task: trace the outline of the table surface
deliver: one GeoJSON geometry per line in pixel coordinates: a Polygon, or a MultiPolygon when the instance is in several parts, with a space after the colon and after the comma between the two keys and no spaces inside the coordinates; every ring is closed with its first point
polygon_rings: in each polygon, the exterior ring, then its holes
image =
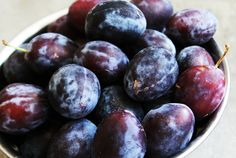
{"type": "MultiPolygon", "coordinates": [[[[216,40],[222,48],[225,43],[230,44],[231,48],[230,53],[227,58],[229,62],[231,73],[231,90],[228,105],[221,120],[215,129],[205,142],[187,157],[192,158],[197,158],[201,157],[206,158],[231,158],[236,157],[236,153],[235,149],[236,143],[236,106],[233,105],[236,101],[236,93],[235,89],[236,81],[236,62],[232,60],[236,59],[236,50],[233,44],[236,40],[235,36],[236,32],[234,27],[236,26],[236,11],[236,4],[234,0],[206,0],[202,1],[194,0],[183,1],[177,0],[171,0],[173,3],[175,11],[187,8],[203,8],[207,9],[211,11],[218,17],[219,23],[217,32],[215,36],[216,40]]],[[[1,0],[0,11],[1,11],[0,18],[0,39],[10,40],[26,27],[40,19],[48,15],[57,11],[65,8],[69,6],[74,0],[39,0],[12,0],[4,1],[6,0],[1,0]]],[[[0,153],[0,158],[4,158],[3,157],[0,153]]],[[[0,46],[0,50],[3,48],[0,46]]]]}

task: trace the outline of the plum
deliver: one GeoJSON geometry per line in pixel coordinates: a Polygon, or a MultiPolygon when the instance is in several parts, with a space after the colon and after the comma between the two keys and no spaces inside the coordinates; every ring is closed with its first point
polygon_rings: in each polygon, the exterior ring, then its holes
{"type": "Polygon", "coordinates": [[[164,104],[170,103],[174,101],[174,90],[175,90],[173,86],[166,94],[160,97],[154,101],[148,102],[144,102],[146,103],[142,106],[144,110],[145,114],[149,112],[150,110],[155,109],[163,105],[164,104]]]}
{"type": "Polygon", "coordinates": [[[133,58],[133,56],[143,49],[149,47],[154,46],[162,48],[166,48],[167,49],[174,55],[176,55],[176,50],[175,46],[171,40],[164,34],[158,31],[150,29],[146,29],[142,36],[139,38],[138,39],[135,44],[131,45],[128,45],[124,47],[123,48],[127,55],[131,58],[133,58]]]}
{"type": "Polygon", "coordinates": [[[207,42],[212,38],[216,31],[217,20],[216,18],[210,11],[202,9],[185,9],[174,14],[170,19],[167,25],[166,30],[167,35],[169,36],[179,43],[183,45],[198,45],[203,44],[207,42]]]}
{"type": "Polygon", "coordinates": [[[26,61],[30,64],[31,68],[38,74],[47,77],[52,75],[54,71],[55,71],[62,66],[73,62],[74,52],[76,51],[77,47],[77,46],[73,41],[66,37],[62,35],[55,33],[44,33],[35,37],[30,41],[29,45],[29,53],[26,53],[25,56],[26,61]]]}
{"type": "Polygon", "coordinates": [[[49,100],[53,108],[61,115],[68,118],[76,119],[81,118],[89,114],[95,107],[98,101],[100,94],[100,85],[99,81],[94,73],[87,69],[83,67],[79,66],[75,64],[70,64],[60,68],[59,70],[55,72],[50,81],[48,90],[49,92],[49,100]]]}
{"type": "Polygon", "coordinates": [[[162,48],[165,48],[171,52],[174,56],[176,55],[176,51],[175,46],[171,40],[164,34],[158,31],[150,29],[146,29],[143,35],[139,38],[138,43],[138,45],[141,45],[142,49],[147,47],[154,46],[162,48]]]}
{"type": "Polygon", "coordinates": [[[142,12],[133,4],[127,1],[108,1],[100,3],[93,8],[88,14],[86,19],[85,30],[86,34],[89,39],[96,40],[103,40],[108,41],[112,43],[120,45],[121,44],[133,43],[137,38],[143,34],[146,28],[146,20],[142,12]]]}
{"type": "Polygon", "coordinates": [[[184,149],[187,146],[191,139],[193,134],[195,122],[194,114],[192,112],[186,105],[177,103],[170,103],[162,105],[161,107],[152,110],[148,112],[144,118],[143,123],[142,123],[147,136],[147,150],[146,157],[151,158],[162,157],[160,158],[170,157],[184,149]]]}
{"type": "Polygon", "coordinates": [[[164,95],[175,83],[177,79],[178,75],[178,65],[174,55],[169,51],[167,49],[155,47],[149,47],[144,49],[134,56],[134,58],[132,59],[124,77],[124,88],[127,94],[133,99],[139,101],[153,101],[164,95]]]}
{"type": "Polygon", "coordinates": [[[213,59],[209,53],[203,48],[199,46],[190,46],[185,48],[178,54],[177,59],[177,61],[179,65],[179,68],[181,72],[193,66],[211,65],[214,65],[214,63],[213,59]]]}
{"type": "Polygon", "coordinates": [[[0,91],[0,131],[9,134],[23,134],[32,130],[39,126],[45,122],[48,115],[48,103],[46,93],[39,87],[34,85],[19,83],[14,83],[16,84],[11,84],[6,87],[0,91]]]}
{"type": "Polygon", "coordinates": [[[147,20],[147,28],[156,29],[160,31],[162,31],[169,19],[173,13],[173,7],[170,1],[168,0],[132,0],[133,3],[144,13],[145,17],[147,20]]]}
{"type": "Polygon", "coordinates": [[[140,103],[134,101],[129,98],[126,94],[122,87],[113,85],[114,86],[107,87],[102,90],[102,93],[100,98],[98,104],[95,109],[94,112],[96,119],[100,121],[106,117],[106,116],[114,111],[122,109],[125,110],[132,112],[140,121],[143,119],[144,115],[144,113],[140,103]]]}
{"type": "Polygon", "coordinates": [[[24,141],[20,146],[20,151],[23,158],[45,158],[47,153],[47,148],[48,150],[50,140],[59,128],[57,125],[51,124],[47,124],[47,125],[43,127],[38,130],[34,131],[28,135],[26,137],[24,141]]]}
{"type": "MultiPolygon", "coordinates": [[[[34,83],[38,80],[37,76],[32,70],[29,65],[29,63],[25,60],[24,55],[25,57],[25,53],[20,52],[16,50],[4,63],[3,66],[3,72],[6,79],[8,83],[22,82],[25,83],[34,83]]],[[[26,49],[28,44],[23,44],[19,47],[26,49]]]]}
{"type": "Polygon", "coordinates": [[[106,0],[76,0],[69,8],[68,17],[68,21],[70,24],[72,26],[81,33],[84,34],[85,30],[85,23],[86,17],[89,11],[95,6],[99,3],[106,0]]]}
{"type": "Polygon", "coordinates": [[[7,84],[7,82],[5,78],[3,70],[3,66],[1,64],[0,67],[0,90],[6,86],[7,84]]]}
{"type": "Polygon", "coordinates": [[[94,136],[96,132],[97,127],[90,121],[86,119],[80,119],[82,120],[78,120],[71,122],[70,122],[65,125],[55,134],[50,143],[47,155],[47,158],[90,158],[91,152],[91,148],[94,136]]]}
{"type": "Polygon", "coordinates": [[[108,42],[102,41],[91,41],[87,43],[83,47],[76,52],[75,61],[76,63],[85,67],[89,69],[95,73],[102,85],[110,85],[113,83],[115,83],[123,78],[126,69],[128,65],[129,60],[128,58],[119,48],[112,44],[108,42]]]}
{"type": "Polygon", "coordinates": [[[58,33],[67,37],[71,39],[76,39],[79,34],[76,29],[75,29],[71,26],[70,25],[68,21],[68,15],[65,15],[59,18],[55,21],[49,25],[48,24],[47,31],[47,32],[51,32],[58,33]]]}
{"type": "Polygon", "coordinates": [[[141,124],[135,116],[130,112],[122,110],[118,111],[116,111],[109,114],[99,125],[97,129],[92,147],[92,158],[143,158],[145,154],[146,150],[146,136],[143,128],[141,124]]]}
{"type": "Polygon", "coordinates": [[[189,68],[182,73],[179,78],[176,84],[176,90],[175,95],[176,101],[180,102],[185,104],[191,108],[195,116],[196,120],[200,121],[201,120],[206,117],[212,113],[219,107],[222,100],[223,100],[224,94],[226,87],[226,83],[223,71],[221,69],[217,68],[214,66],[195,66],[189,68]]]}

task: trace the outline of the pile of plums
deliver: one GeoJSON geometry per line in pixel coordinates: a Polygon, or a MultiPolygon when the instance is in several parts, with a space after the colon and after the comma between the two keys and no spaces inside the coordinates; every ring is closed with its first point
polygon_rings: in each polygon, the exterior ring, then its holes
{"type": "Polygon", "coordinates": [[[68,14],[61,17],[47,27],[45,32],[34,37],[27,43],[20,45],[21,50],[16,50],[1,67],[0,116],[0,131],[4,134],[9,134],[15,137],[24,137],[24,141],[18,142],[22,157],[28,158],[142,158],[171,157],[185,149],[193,138],[199,123],[204,122],[219,106],[223,99],[226,85],[224,72],[218,68],[219,64],[215,64],[217,59],[213,60],[214,52],[209,52],[202,46],[211,40],[216,30],[217,20],[211,12],[201,9],[186,9],[173,14],[173,8],[170,0],[135,0],[131,1],[87,0],[77,0],[70,6],[68,14]]]}

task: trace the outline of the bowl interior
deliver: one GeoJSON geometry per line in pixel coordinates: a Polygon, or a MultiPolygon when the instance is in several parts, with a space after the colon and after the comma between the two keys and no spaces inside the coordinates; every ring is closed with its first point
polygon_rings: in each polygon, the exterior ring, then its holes
{"type": "MultiPolygon", "coordinates": [[[[229,92],[229,87],[230,83],[229,72],[227,61],[226,58],[221,65],[220,69],[224,70],[225,74],[226,82],[226,91],[224,99],[222,102],[220,107],[209,117],[205,120],[204,119],[204,123],[198,123],[192,141],[190,143],[187,148],[186,148],[181,152],[174,156],[179,158],[181,157],[185,157],[204,141],[213,130],[219,121],[222,115],[228,100],[229,92]]],[[[46,32],[46,26],[54,21],[63,15],[67,14],[68,10],[66,9],[61,11],[60,11],[53,14],[37,22],[20,33],[15,39],[10,42],[12,45],[19,46],[19,45],[28,41],[33,37],[38,34],[45,32],[46,32]]],[[[2,150],[7,156],[11,158],[14,157],[19,157],[20,155],[19,151],[15,142],[10,140],[14,140],[14,136],[10,136],[3,134],[0,133],[0,150],[2,150]]],[[[209,42],[202,46],[205,48],[210,52],[216,62],[222,54],[222,52],[218,47],[213,38],[209,42]]],[[[1,51],[0,54],[0,67],[5,60],[14,52],[14,48],[7,48],[7,47],[1,51]]]]}

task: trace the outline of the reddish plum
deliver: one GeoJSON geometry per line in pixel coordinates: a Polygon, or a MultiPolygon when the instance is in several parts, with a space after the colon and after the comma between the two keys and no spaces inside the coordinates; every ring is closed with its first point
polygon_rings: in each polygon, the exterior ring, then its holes
{"type": "Polygon", "coordinates": [[[88,14],[87,18],[86,19],[85,31],[87,36],[91,39],[98,40],[103,40],[108,41],[112,43],[119,44],[126,44],[132,42],[134,42],[137,38],[143,34],[146,28],[146,20],[142,12],[133,4],[127,1],[106,1],[108,2],[104,2],[100,3],[93,8],[88,14]]]}
{"type": "Polygon", "coordinates": [[[98,127],[94,140],[92,147],[92,158],[143,158],[145,154],[146,150],[146,136],[144,130],[142,126],[135,116],[131,113],[127,111],[117,111],[108,115],[101,123],[98,127]]]}
{"type": "Polygon", "coordinates": [[[126,73],[124,77],[124,88],[126,92],[129,96],[135,100],[140,101],[153,101],[164,95],[175,83],[177,79],[178,75],[178,65],[174,55],[169,51],[167,49],[155,47],[149,47],[144,49],[137,54],[135,56],[132,60],[126,73]]]}
{"type": "Polygon", "coordinates": [[[68,20],[68,15],[65,15],[59,18],[54,22],[50,24],[47,28],[47,31],[50,32],[58,33],[67,37],[71,39],[73,39],[77,38],[78,35],[79,37],[79,33],[77,33],[77,32],[74,28],[69,25],[68,20]]]}
{"type": "Polygon", "coordinates": [[[166,29],[166,33],[172,38],[176,41],[183,45],[196,44],[196,45],[203,44],[207,42],[212,38],[216,31],[217,20],[215,16],[210,12],[206,10],[202,9],[187,9],[180,11],[173,15],[169,21],[166,29]]]}
{"type": "Polygon", "coordinates": [[[103,0],[76,0],[70,7],[69,9],[68,18],[69,23],[76,29],[82,33],[84,33],[85,29],[85,23],[86,17],[89,11],[96,5],[102,1],[105,1],[103,0]]]}
{"type": "Polygon", "coordinates": [[[210,54],[203,48],[199,46],[190,46],[185,48],[179,53],[177,57],[177,61],[179,65],[180,71],[183,71],[193,66],[211,65],[213,66],[214,64],[214,62],[210,54]]]}
{"type": "Polygon", "coordinates": [[[96,127],[93,123],[86,119],[82,119],[72,122],[68,123],[61,128],[54,136],[51,142],[50,143],[49,149],[47,154],[47,158],[90,158],[91,156],[91,148],[94,136],[96,132],[96,127]]]}
{"type": "Polygon", "coordinates": [[[162,31],[169,19],[173,13],[173,7],[170,1],[168,0],[132,0],[132,1],[144,14],[147,20],[147,28],[156,29],[160,31],[162,31]]]}
{"type": "Polygon", "coordinates": [[[175,96],[177,101],[185,104],[189,106],[192,110],[197,120],[201,120],[212,113],[218,108],[220,104],[223,99],[225,90],[225,79],[223,71],[218,68],[214,66],[196,66],[188,69],[181,74],[176,84],[176,91],[175,96]]]}
{"type": "Polygon", "coordinates": [[[143,124],[147,137],[147,151],[146,156],[149,158],[163,157],[163,158],[172,156],[182,150],[187,146],[191,139],[193,134],[194,128],[195,120],[194,116],[192,112],[187,106],[183,104],[173,103],[163,104],[161,107],[152,110],[144,117],[143,124]]]}
{"type": "Polygon", "coordinates": [[[58,68],[62,66],[73,62],[74,52],[76,51],[77,47],[75,43],[73,41],[66,37],[62,35],[55,33],[45,33],[39,35],[35,37],[30,41],[29,51],[30,52],[25,54],[26,61],[30,64],[31,67],[37,74],[51,76],[53,72],[57,70],[58,68]]]}
{"type": "Polygon", "coordinates": [[[59,70],[55,72],[51,79],[49,83],[49,99],[54,109],[63,116],[69,118],[78,119],[76,118],[81,118],[89,114],[95,107],[98,101],[100,94],[100,84],[95,74],[89,70],[83,67],[74,64],[70,64],[60,68],[59,70]]]}
{"type": "Polygon", "coordinates": [[[89,69],[95,73],[103,85],[109,85],[123,78],[125,71],[128,65],[129,60],[127,57],[119,48],[112,44],[108,42],[102,41],[93,41],[86,43],[84,47],[76,52],[75,61],[76,63],[85,67],[89,69]]]}
{"type": "Polygon", "coordinates": [[[9,85],[2,90],[0,92],[0,131],[5,133],[12,134],[20,134],[25,133],[39,126],[45,122],[48,114],[48,106],[47,97],[44,91],[40,88],[36,86],[28,84],[24,84],[16,83],[17,84],[13,84],[9,85]]]}
{"type": "Polygon", "coordinates": [[[106,117],[106,116],[114,111],[122,109],[125,110],[127,110],[133,113],[140,121],[142,120],[144,116],[144,112],[140,104],[130,99],[126,94],[122,87],[118,86],[111,86],[103,89],[102,93],[97,106],[96,107],[94,111],[95,117],[100,121],[106,117]]]}

